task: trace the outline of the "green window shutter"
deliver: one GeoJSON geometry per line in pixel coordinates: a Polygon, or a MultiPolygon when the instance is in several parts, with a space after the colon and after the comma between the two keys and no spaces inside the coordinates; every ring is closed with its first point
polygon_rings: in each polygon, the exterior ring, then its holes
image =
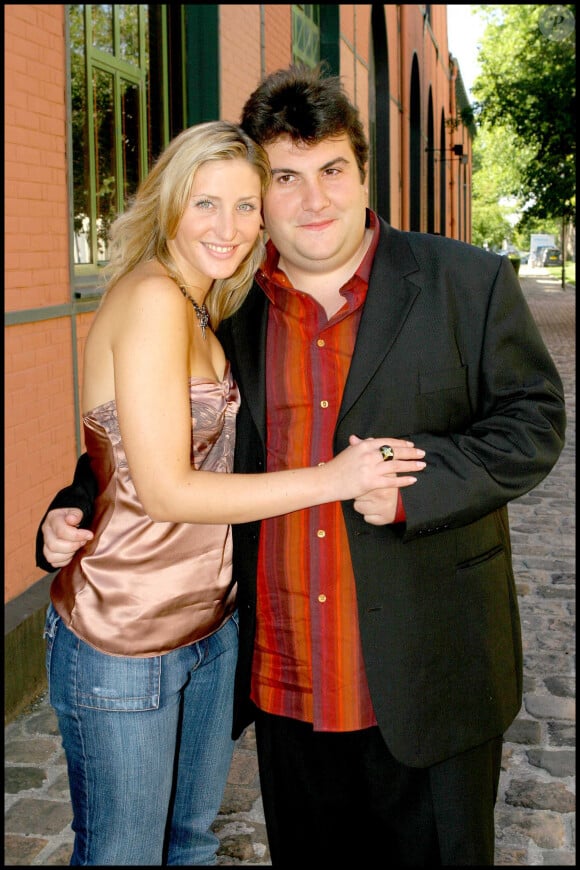
{"type": "Polygon", "coordinates": [[[325,4],[319,6],[320,12],[320,59],[326,62],[328,66],[328,71],[330,75],[340,75],[339,17],[339,6],[334,4],[325,4]]]}
{"type": "Polygon", "coordinates": [[[185,65],[184,75],[186,87],[186,120],[188,126],[206,121],[220,119],[219,80],[220,57],[219,52],[219,5],[184,5],[185,27],[185,65]]]}

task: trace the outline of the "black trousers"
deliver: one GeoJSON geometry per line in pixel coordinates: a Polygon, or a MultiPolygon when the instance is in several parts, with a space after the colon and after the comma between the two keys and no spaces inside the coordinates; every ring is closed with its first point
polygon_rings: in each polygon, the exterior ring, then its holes
{"type": "Polygon", "coordinates": [[[310,724],[257,711],[256,734],[263,805],[273,867],[298,867],[307,864],[326,866],[331,860],[358,870],[378,866],[468,866],[494,866],[494,811],[500,772],[503,738],[499,737],[469,751],[425,769],[407,767],[393,759],[377,727],[349,733],[314,732],[310,724]]]}

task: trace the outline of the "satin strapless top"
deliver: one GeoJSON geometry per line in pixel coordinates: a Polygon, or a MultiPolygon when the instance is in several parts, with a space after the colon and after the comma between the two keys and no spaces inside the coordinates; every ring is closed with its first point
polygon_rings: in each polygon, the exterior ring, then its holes
{"type": "MultiPolygon", "coordinates": [[[[95,536],[55,578],[51,587],[51,600],[67,626],[83,640],[105,653],[126,656],[155,656],[195,642],[217,631],[234,611],[236,587],[232,577],[232,542],[230,525],[153,522],[142,508],[132,481],[118,425],[115,401],[111,401],[92,410],[83,418],[86,448],[99,486],[92,529],[95,536]]],[[[192,427],[192,467],[218,472],[232,472],[235,440],[235,419],[241,401],[228,364],[224,380],[218,383],[199,379],[190,379],[192,427]]]]}

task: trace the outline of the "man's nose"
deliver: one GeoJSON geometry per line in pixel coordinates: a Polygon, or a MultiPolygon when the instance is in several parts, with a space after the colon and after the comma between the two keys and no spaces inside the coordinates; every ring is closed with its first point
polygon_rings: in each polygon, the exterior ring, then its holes
{"type": "Polygon", "coordinates": [[[307,182],[303,195],[303,207],[305,210],[318,211],[328,206],[330,201],[322,183],[318,180],[307,182]]]}

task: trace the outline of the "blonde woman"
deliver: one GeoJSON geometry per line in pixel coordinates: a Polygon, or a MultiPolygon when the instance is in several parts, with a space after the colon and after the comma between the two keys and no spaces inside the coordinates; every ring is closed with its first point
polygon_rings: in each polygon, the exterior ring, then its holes
{"type": "Polygon", "coordinates": [[[107,289],[85,346],[82,409],[87,454],[98,486],[90,540],[54,578],[46,626],[49,695],[58,717],[67,759],[74,818],[75,839],[72,865],[212,865],[219,842],[210,829],[222,799],[233,748],[231,733],[233,679],[237,653],[236,583],[231,570],[231,524],[269,517],[321,503],[355,498],[393,478],[394,463],[384,463],[378,448],[385,439],[358,440],[322,466],[256,475],[231,474],[239,393],[214,329],[242,304],[263,254],[260,207],[271,176],[265,152],[234,124],[213,121],[184,131],[166,149],[139,190],[134,203],[111,227],[112,254],[107,289]]]}

